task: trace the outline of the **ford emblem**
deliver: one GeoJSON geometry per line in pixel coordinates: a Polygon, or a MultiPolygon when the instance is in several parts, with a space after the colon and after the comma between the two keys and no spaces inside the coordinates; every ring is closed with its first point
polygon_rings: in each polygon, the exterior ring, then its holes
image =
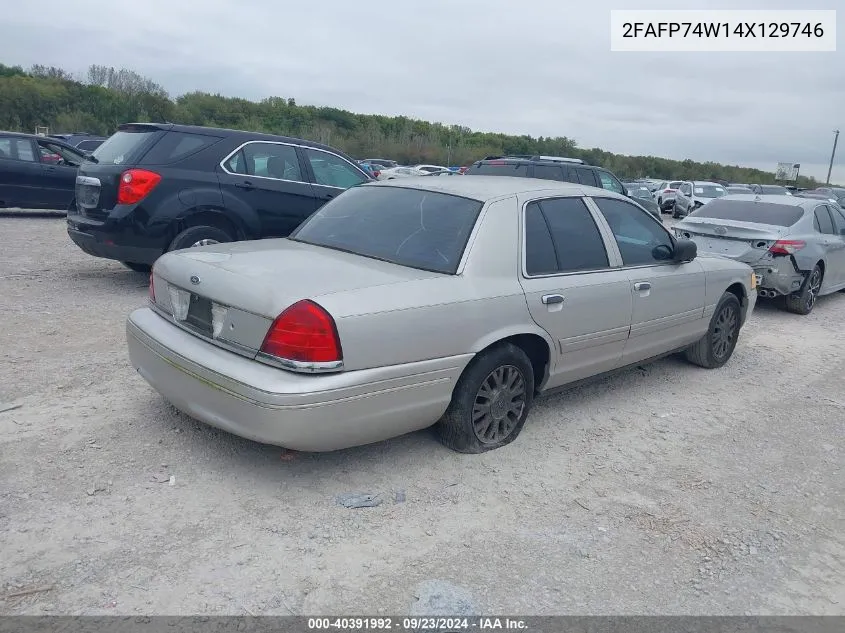
{"type": "Polygon", "coordinates": [[[190,278],[190,282],[194,285],[196,285],[200,284],[201,280],[198,276],[194,275],[193,274],[190,278]]]}
{"type": "MultiPolygon", "coordinates": [[[[723,235],[727,233],[727,228],[723,226],[719,226],[714,229],[715,234],[723,235]]],[[[193,277],[192,280],[193,282],[193,277]]]]}

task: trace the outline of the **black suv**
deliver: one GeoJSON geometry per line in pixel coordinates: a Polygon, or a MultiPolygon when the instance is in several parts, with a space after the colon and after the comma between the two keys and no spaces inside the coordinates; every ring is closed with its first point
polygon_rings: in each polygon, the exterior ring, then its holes
{"type": "Polygon", "coordinates": [[[490,156],[474,163],[463,173],[468,176],[472,175],[509,176],[535,178],[568,182],[607,189],[627,196],[627,190],[615,175],[601,167],[590,165],[579,159],[570,158],[533,155],[535,156],[490,156]]]}
{"type": "Polygon", "coordinates": [[[221,242],[286,236],[326,202],[348,188],[372,180],[351,158],[329,147],[299,139],[239,131],[183,125],[138,123],[122,125],[80,168],[76,179],[75,200],[68,213],[67,228],[70,237],[86,254],[119,260],[134,270],[146,270],[166,251],[221,242]]]}

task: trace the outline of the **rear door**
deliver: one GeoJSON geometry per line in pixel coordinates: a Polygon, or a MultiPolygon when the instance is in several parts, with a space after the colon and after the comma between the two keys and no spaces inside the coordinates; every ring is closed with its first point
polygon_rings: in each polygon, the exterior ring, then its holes
{"type": "Polygon", "coordinates": [[[85,161],[83,155],[62,145],[46,140],[38,139],[37,143],[42,167],[42,193],[45,206],[56,209],[67,209],[73,199],[78,167],[85,161]]]}
{"type": "Polygon", "coordinates": [[[628,365],[683,347],[699,339],[706,330],[705,309],[705,275],[701,262],[675,263],[661,258],[661,246],[673,249],[673,241],[667,230],[648,213],[629,201],[596,196],[592,198],[612,234],[630,284],[633,300],[633,310],[630,335],[624,351],[623,364],[628,365]]]}
{"type": "Polygon", "coordinates": [[[255,211],[259,218],[262,238],[285,237],[316,210],[318,205],[314,190],[307,180],[306,172],[296,146],[280,142],[262,141],[249,141],[221,163],[219,175],[220,186],[224,193],[241,200],[255,211]]]}
{"type": "Polygon", "coordinates": [[[620,366],[630,327],[632,300],[630,282],[626,273],[617,267],[619,262],[610,258],[607,251],[607,234],[603,236],[592,214],[581,197],[562,197],[529,201],[525,206],[523,215],[522,264],[521,282],[532,318],[556,341],[558,358],[550,369],[549,388],[615,369],[620,366]]]}
{"type": "Polygon", "coordinates": [[[300,151],[303,156],[307,175],[311,181],[316,199],[316,208],[353,186],[361,184],[370,180],[368,176],[360,169],[342,157],[327,151],[314,148],[300,147],[300,151]]]}
{"type": "Polygon", "coordinates": [[[42,173],[41,163],[37,160],[36,148],[31,139],[12,136],[0,136],[0,204],[7,206],[19,206],[25,208],[43,208],[40,204],[40,189],[42,173]]]}

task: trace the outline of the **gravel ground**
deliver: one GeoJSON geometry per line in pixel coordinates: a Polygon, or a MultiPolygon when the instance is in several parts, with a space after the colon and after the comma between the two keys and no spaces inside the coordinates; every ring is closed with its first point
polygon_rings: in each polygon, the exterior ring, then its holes
{"type": "Polygon", "coordinates": [[[823,298],[810,317],[795,316],[761,303],[743,332],[733,360],[723,369],[707,372],[672,358],[540,400],[518,441],[481,457],[458,455],[440,446],[428,430],[371,446],[329,454],[293,454],[233,437],[188,419],[166,404],[130,367],[125,350],[124,318],[146,299],[146,278],[115,263],[86,256],[69,242],[61,219],[0,217],[0,402],[22,405],[0,415],[0,614],[399,614],[420,611],[422,602],[482,613],[555,614],[845,614],[845,478],[842,471],[845,430],[843,294],[823,298]],[[348,510],[335,502],[338,495],[353,492],[381,494],[380,507],[348,510]]]}

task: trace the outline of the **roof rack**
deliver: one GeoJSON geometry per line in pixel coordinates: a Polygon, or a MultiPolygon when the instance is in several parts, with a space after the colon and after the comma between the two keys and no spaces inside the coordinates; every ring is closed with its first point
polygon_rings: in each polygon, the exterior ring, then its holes
{"type": "Polygon", "coordinates": [[[538,155],[530,155],[526,154],[518,155],[513,154],[509,155],[499,155],[487,156],[481,160],[513,159],[533,160],[536,161],[541,160],[548,161],[574,163],[587,165],[586,161],[580,159],[554,156],[538,155]]]}

